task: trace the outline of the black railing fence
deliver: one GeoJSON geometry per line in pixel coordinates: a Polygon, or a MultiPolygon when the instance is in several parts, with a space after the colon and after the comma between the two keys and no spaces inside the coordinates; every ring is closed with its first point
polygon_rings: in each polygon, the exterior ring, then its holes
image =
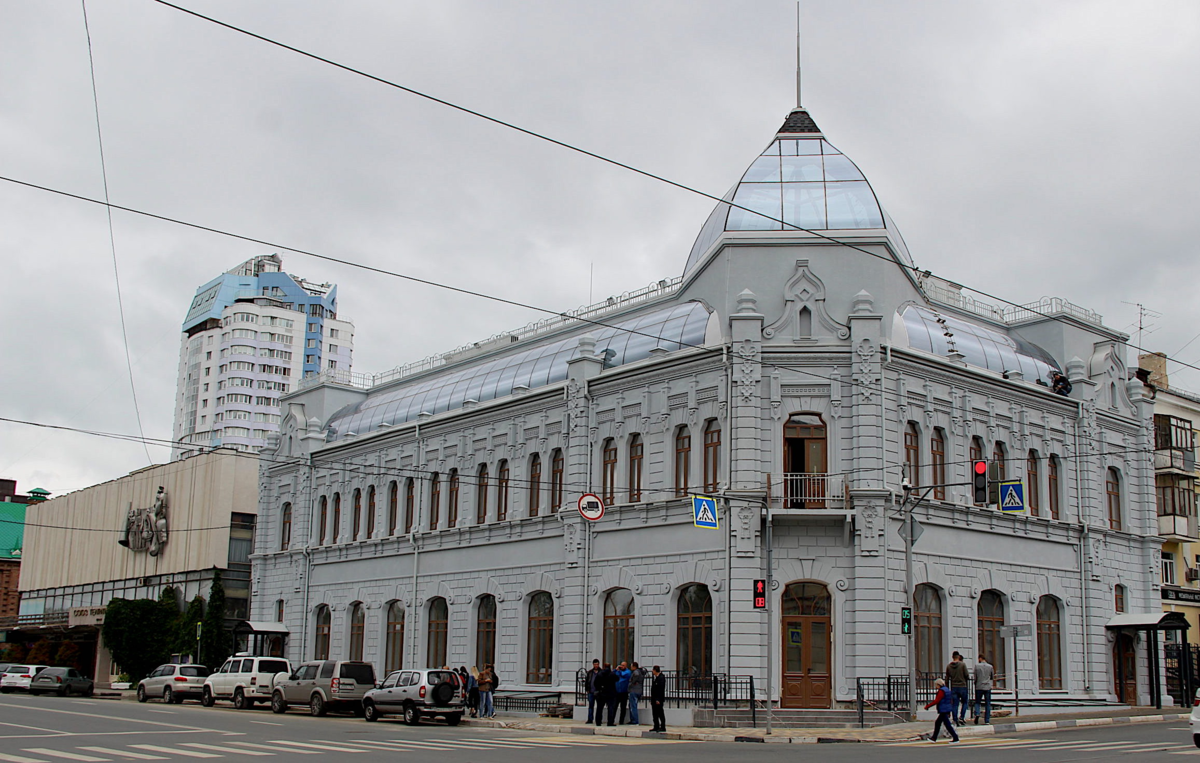
{"type": "Polygon", "coordinates": [[[1166,677],[1166,692],[1172,696],[1179,705],[1190,706],[1197,690],[1200,686],[1200,644],[1188,644],[1172,643],[1163,645],[1164,655],[1164,665],[1166,677]]]}
{"type": "MultiPolygon", "coordinates": [[[[676,671],[661,671],[666,678],[666,707],[677,707],[709,705],[716,709],[723,705],[730,705],[734,703],[749,703],[753,696],[754,685],[752,676],[732,675],[722,673],[704,674],[683,673],[676,671]]],[[[580,669],[576,676],[575,705],[587,705],[587,670],[580,669]]],[[[648,703],[653,676],[648,672],[644,682],[643,702],[648,703]]]]}
{"type": "Polygon", "coordinates": [[[493,694],[493,703],[496,710],[508,712],[543,713],[561,702],[561,692],[506,691],[502,690],[493,694]]]}

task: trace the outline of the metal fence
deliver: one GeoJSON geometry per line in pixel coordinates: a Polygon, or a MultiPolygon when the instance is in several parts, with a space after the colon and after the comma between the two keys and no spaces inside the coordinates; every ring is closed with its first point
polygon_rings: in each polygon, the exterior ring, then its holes
{"type": "Polygon", "coordinates": [[[560,692],[499,691],[493,694],[493,704],[496,710],[508,712],[540,713],[548,711],[552,707],[561,703],[562,697],[560,692]]]}
{"type": "Polygon", "coordinates": [[[1200,644],[1164,644],[1164,663],[1166,678],[1165,691],[1174,698],[1177,704],[1188,706],[1192,704],[1192,699],[1200,685],[1200,644]]]}
{"type": "MultiPolygon", "coordinates": [[[[665,707],[681,707],[701,705],[710,705],[714,710],[723,705],[727,706],[736,703],[749,703],[753,696],[753,677],[748,675],[710,674],[703,675],[671,671],[661,671],[666,678],[666,692],[665,707]]],[[[587,670],[580,669],[576,676],[575,704],[580,706],[588,704],[587,670]]],[[[648,672],[644,684],[643,701],[648,703],[653,676],[648,672]]]]}

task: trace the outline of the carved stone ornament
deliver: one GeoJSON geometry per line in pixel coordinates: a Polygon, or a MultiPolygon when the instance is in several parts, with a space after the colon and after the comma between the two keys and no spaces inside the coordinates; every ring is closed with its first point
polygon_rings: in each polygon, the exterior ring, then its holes
{"type": "Polygon", "coordinates": [[[851,332],[847,326],[833,319],[826,309],[824,283],[810,271],[808,259],[796,260],[796,272],[784,287],[785,304],[782,315],[774,323],[763,329],[762,334],[765,339],[790,337],[793,341],[800,342],[816,338],[818,326],[823,327],[825,331],[843,340],[849,338],[851,332]],[[807,320],[802,322],[801,315],[806,309],[808,313],[807,320]]]}
{"type": "Polygon", "coordinates": [[[130,508],[127,513],[125,527],[117,543],[136,552],[145,551],[151,556],[156,557],[160,554],[168,539],[167,494],[164,487],[159,486],[152,508],[138,509],[130,508]]]}
{"type": "Polygon", "coordinates": [[[870,340],[864,337],[859,342],[855,349],[858,358],[858,362],[854,379],[857,383],[864,400],[871,400],[875,392],[875,387],[880,382],[875,367],[878,354],[878,349],[870,340]]]}

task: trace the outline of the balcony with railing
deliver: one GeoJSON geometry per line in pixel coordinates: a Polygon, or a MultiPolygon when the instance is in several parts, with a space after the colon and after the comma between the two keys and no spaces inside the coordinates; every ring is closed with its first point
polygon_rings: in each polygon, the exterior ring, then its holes
{"type": "Polygon", "coordinates": [[[786,473],[770,476],[768,480],[768,498],[774,504],[774,498],[781,498],[781,509],[788,510],[843,509],[848,507],[847,489],[845,475],[841,474],[799,473],[786,473]]]}

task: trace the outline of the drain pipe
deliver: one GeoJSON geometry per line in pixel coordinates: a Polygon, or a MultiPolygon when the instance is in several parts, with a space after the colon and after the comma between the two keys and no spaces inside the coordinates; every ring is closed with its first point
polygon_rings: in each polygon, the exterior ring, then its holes
{"type": "Polygon", "coordinates": [[[415,464],[418,476],[413,477],[414,481],[414,491],[417,495],[416,509],[409,537],[413,552],[412,585],[409,604],[414,616],[409,618],[412,622],[411,628],[413,632],[409,641],[412,645],[412,665],[418,664],[417,659],[418,624],[416,614],[416,603],[417,599],[420,546],[418,534],[422,525],[425,489],[421,484],[420,471],[424,465],[423,454],[424,450],[420,432],[420,422],[414,427],[417,449],[415,464]]]}
{"type": "Polygon", "coordinates": [[[312,556],[311,552],[312,542],[312,525],[311,520],[314,511],[315,481],[312,452],[310,451],[308,458],[309,494],[308,498],[310,523],[308,536],[303,551],[305,562],[304,601],[301,628],[301,642],[298,660],[302,660],[307,643],[307,630],[309,619],[310,593],[312,585],[312,556]]]}
{"type": "Polygon", "coordinates": [[[1083,485],[1081,475],[1084,462],[1080,448],[1079,430],[1083,417],[1083,400],[1077,400],[1078,412],[1073,432],[1076,458],[1075,475],[1078,517],[1081,527],[1079,553],[1079,563],[1082,609],[1083,632],[1085,636],[1083,653],[1085,684],[1085,692],[1091,693],[1091,666],[1089,642],[1087,636],[1090,632],[1090,615],[1087,566],[1088,546],[1090,542],[1090,530],[1084,506],[1083,485]]]}

